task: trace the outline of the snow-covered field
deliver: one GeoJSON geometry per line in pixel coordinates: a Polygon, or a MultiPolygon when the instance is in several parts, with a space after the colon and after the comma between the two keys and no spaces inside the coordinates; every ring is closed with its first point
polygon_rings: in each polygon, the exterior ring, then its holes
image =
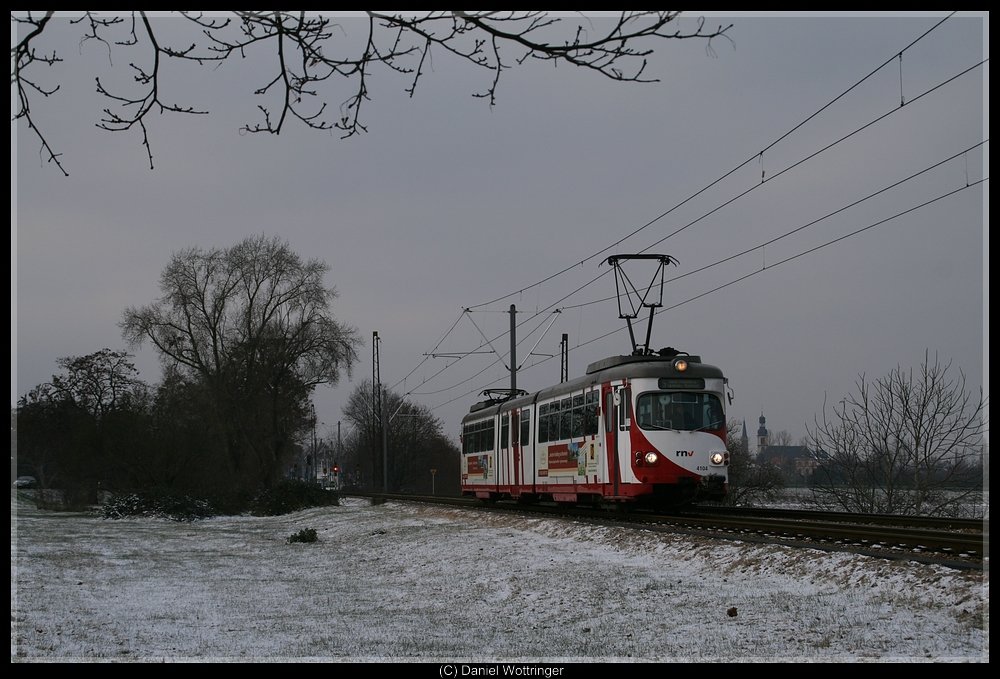
{"type": "Polygon", "coordinates": [[[549,519],[392,503],[378,506],[347,499],[345,506],[316,509],[274,518],[226,517],[186,525],[148,518],[119,521],[39,511],[24,502],[12,503],[11,578],[11,654],[13,658],[197,659],[508,660],[610,659],[833,660],[870,659],[988,660],[988,576],[925,565],[896,563],[845,554],[726,542],[549,519]],[[320,542],[288,545],[285,538],[306,526],[318,530],[320,542]]]}
{"type": "MultiPolygon", "coordinates": [[[[845,511],[842,507],[830,502],[824,502],[822,498],[815,495],[811,489],[803,487],[786,487],[779,491],[778,498],[773,501],[765,503],[766,507],[775,509],[808,510],[845,511]]],[[[963,518],[976,518],[980,519],[989,517],[989,490],[970,494],[956,492],[951,494],[952,499],[958,496],[964,497],[962,505],[951,509],[948,515],[963,518]]]]}

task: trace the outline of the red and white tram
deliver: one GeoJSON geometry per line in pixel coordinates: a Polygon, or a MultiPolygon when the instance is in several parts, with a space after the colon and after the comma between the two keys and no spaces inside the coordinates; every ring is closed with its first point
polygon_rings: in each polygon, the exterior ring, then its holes
{"type": "Polygon", "coordinates": [[[675,503],[724,497],[727,489],[729,456],[726,449],[725,378],[719,368],[701,363],[700,357],[684,355],[635,355],[611,357],[590,365],[585,376],[526,395],[477,403],[463,419],[462,444],[462,494],[487,500],[510,498],[526,501],[549,500],[560,502],[654,502],[675,503]]]}

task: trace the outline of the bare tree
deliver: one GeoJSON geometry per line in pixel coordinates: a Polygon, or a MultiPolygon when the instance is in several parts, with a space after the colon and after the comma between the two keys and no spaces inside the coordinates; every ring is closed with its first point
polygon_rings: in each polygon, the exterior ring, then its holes
{"type": "Polygon", "coordinates": [[[381,423],[385,422],[388,492],[431,492],[432,476],[436,477],[436,490],[443,494],[457,492],[460,473],[460,450],[443,432],[443,423],[428,408],[412,402],[392,390],[385,390],[383,397],[383,415],[374,412],[372,382],[366,379],[353,390],[344,409],[344,416],[359,434],[351,442],[352,449],[347,455],[359,468],[372,470],[368,477],[373,482],[372,487],[382,488],[382,454],[381,423]]]}
{"type": "Polygon", "coordinates": [[[856,382],[856,392],[843,398],[828,417],[826,408],[809,429],[810,447],[818,462],[814,488],[818,501],[854,512],[938,515],[961,513],[971,498],[977,498],[982,489],[981,474],[984,435],[989,425],[985,418],[987,400],[980,389],[978,397],[967,391],[965,374],[952,375],[951,363],[941,364],[936,354],[932,362],[928,353],[917,371],[897,367],[884,377],[871,381],[862,373],[856,382]]]}
{"type": "Polygon", "coordinates": [[[151,305],[126,309],[122,323],[124,336],[135,345],[151,341],[168,365],[174,365],[203,380],[215,401],[218,419],[227,432],[230,459],[238,484],[272,483],[298,432],[309,423],[308,398],[315,385],[335,383],[356,358],[357,332],[336,320],[329,309],[336,293],[322,284],[329,266],[316,260],[304,261],[281,240],[251,237],[226,250],[193,248],[175,254],[159,278],[162,297],[151,305]]]}
{"type": "MultiPolygon", "coordinates": [[[[368,11],[359,14],[355,39],[348,39],[343,20],[306,12],[240,11],[212,17],[200,12],[177,12],[169,33],[163,20],[141,11],[122,16],[83,12],[69,20],[80,27],[80,42],[95,41],[106,46],[110,60],[113,50],[126,51],[134,89],[122,90],[108,86],[109,78],[96,77],[97,91],[109,101],[97,126],[110,131],[139,130],[152,169],[153,159],[147,128],[150,113],[204,114],[208,111],[172,101],[165,96],[172,62],[214,64],[263,52],[271,61],[253,94],[262,97],[257,121],[244,124],[243,132],[279,133],[290,119],[320,130],[338,129],[345,138],[367,130],[362,121],[362,106],[370,100],[369,81],[380,69],[405,77],[405,91],[412,97],[435,52],[480,68],[488,77],[484,89],[472,95],[495,103],[501,73],[531,58],[576,66],[622,82],[653,82],[644,70],[658,40],[699,38],[707,41],[725,34],[729,26],[706,30],[702,18],[685,31],[677,26],[680,11],[621,12],[616,19],[591,21],[582,17],[575,21],[536,11],[454,11],[403,14],[368,11]],[[339,81],[347,84],[348,90],[335,113],[329,112],[323,91],[339,81]]],[[[17,94],[16,119],[23,119],[37,136],[48,159],[66,173],[58,156],[32,119],[32,101],[55,94],[60,86],[46,83],[41,68],[63,61],[56,48],[45,43],[55,12],[12,12],[11,21],[20,30],[11,51],[11,83],[17,94]]]]}
{"type": "Polygon", "coordinates": [[[146,421],[151,404],[149,388],[137,378],[138,372],[127,353],[106,348],[88,355],[59,358],[57,363],[63,370],[48,382],[38,385],[19,399],[18,406],[20,463],[31,467],[44,489],[57,488],[57,492],[40,496],[41,501],[74,507],[95,501],[98,486],[132,477],[141,456],[136,452],[142,443],[137,440],[146,421]]]}
{"type": "Polygon", "coordinates": [[[66,399],[84,410],[98,421],[120,406],[124,401],[144,398],[146,387],[137,377],[138,371],[130,360],[131,356],[127,352],[104,349],[85,356],[59,358],[57,364],[65,370],[64,374],[54,376],[48,387],[52,391],[51,398],[66,399]]]}
{"type": "Polygon", "coordinates": [[[768,436],[768,446],[791,446],[793,439],[790,433],[786,430],[781,430],[768,436]]]}

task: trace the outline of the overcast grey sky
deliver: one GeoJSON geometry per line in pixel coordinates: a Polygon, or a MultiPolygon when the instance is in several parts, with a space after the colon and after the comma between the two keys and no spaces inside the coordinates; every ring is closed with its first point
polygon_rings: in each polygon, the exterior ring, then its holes
{"type": "MultiPolygon", "coordinates": [[[[253,58],[218,68],[169,70],[167,98],[211,110],[210,116],[153,115],[148,128],[156,167],[150,172],[138,135],[96,130],[103,102],[94,92],[94,76],[108,71],[108,52],[60,21],[45,38],[67,60],[51,70],[61,92],[35,104],[34,114],[71,174],[67,179],[41,156],[37,141],[23,124],[12,125],[12,399],[51,377],[57,357],[125,347],[117,325],[126,306],[147,304],[158,296],[157,278],[173,251],[193,246],[228,246],[251,234],[280,235],[299,253],[331,264],[328,283],[337,288],[336,316],[357,328],[366,342],[352,380],[317,392],[318,416],[332,433],[353,384],[371,375],[371,332],[382,336],[382,381],[396,386],[459,320],[438,351],[469,352],[483,343],[474,323],[460,311],[524,287],[597,252],[661,214],[765,147],[899,51],[945,15],[903,16],[735,16],[729,42],[668,41],[659,44],[648,68],[661,82],[643,85],[615,83],[579,69],[533,62],[503,74],[495,108],[470,95],[487,87],[489,77],[438,52],[412,100],[403,92],[408,82],[384,70],[372,74],[366,122],[369,133],[346,140],[291,124],[279,137],[241,135],[238,128],[252,118],[262,76],[253,58]]],[[[729,417],[746,418],[751,437],[762,409],[772,431],[787,429],[797,441],[816,412],[851,390],[859,372],[879,377],[897,365],[917,366],[928,349],[963,369],[976,389],[987,376],[988,181],[657,316],[652,345],[680,347],[723,369],[736,396],[729,417]]],[[[781,235],[988,138],[988,63],[904,107],[918,95],[988,57],[988,15],[959,15],[940,26],[890,65],[737,173],[606,254],[642,251],[672,232],[799,160],[891,110],[895,113],[650,249],[678,257],[677,276],[781,235]]],[[[885,194],[748,255],[668,284],[663,303],[672,305],[988,176],[988,144],[885,194]]],[[[588,342],[623,325],[613,301],[569,308],[614,295],[614,278],[606,276],[555,305],[564,309],[534,351],[557,355],[560,334],[569,334],[573,377],[594,359],[631,350],[625,331],[588,342]]],[[[395,389],[436,410],[452,437],[479,389],[507,384],[504,368],[491,356],[475,354],[428,380],[449,361],[431,358],[395,389]]],[[[486,307],[493,313],[516,303],[524,325],[520,355],[536,343],[549,313],[529,318],[608,269],[595,257],[552,281],[486,307]]],[[[558,356],[521,372],[519,386],[533,391],[559,380],[558,356]]],[[[477,312],[470,317],[491,339],[507,331],[507,314],[477,312]]],[[[144,380],[159,380],[157,357],[147,346],[136,353],[144,380]]],[[[361,23],[344,19],[344,40],[356,39],[361,23]]],[[[333,87],[325,98],[335,107],[351,92],[333,87]]]]}

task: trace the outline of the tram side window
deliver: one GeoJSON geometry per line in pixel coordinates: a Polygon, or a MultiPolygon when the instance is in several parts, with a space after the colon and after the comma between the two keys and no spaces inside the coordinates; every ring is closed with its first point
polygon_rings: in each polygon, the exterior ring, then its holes
{"type": "Polygon", "coordinates": [[[483,449],[485,451],[491,451],[494,447],[494,435],[495,429],[493,419],[485,423],[485,445],[483,449]]]}
{"type": "MultiPolygon", "coordinates": [[[[538,406],[537,439],[539,443],[573,439],[597,434],[599,429],[599,391],[592,391],[584,394],[579,394],[538,406]]],[[[522,440],[528,440],[528,411],[522,411],[522,440]]]]}
{"type": "Polygon", "coordinates": [[[463,427],[463,452],[467,454],[482,452],[492,451],[494,446],[494,440],[495,428],[493,420],[488,420],[468,424],[463,427]]]}
{"type": "Polygon", "coordinates": [[[596,435],[599,429],[598,414],[598,404],[599,392],[595,391],[586,392],[585,399],[585,404],[583,407],[583,435],[596,435]]]}
{"type": "Polygon", "coordinates": [[[546,441],[558,441],[560,437],[559,425],[560,427],[560,401],[555,401],[549,404],[549,411],[546,417],[548,429],[546,441]]]}
{"type": "Polygon", "coordinates": [[[508,448],[509,428],[509,416],[506,412],[501,415],[500,449],[504,449],[508,448]]]}
{"type": "Polygon", "coordinates": [[[530,440],[529,434],[530,424],[530,410],[525,409],[521,411],[520,430],[520,441],[527,446],[530,440]]]}
{"type": "Polygon", "coordinates": [[[573,395],[572,403],[571,426],[571,436],[578,439],[584,435],[584,428],[583,424],[584,416],[584,400],[585,398],[583,394],[573,395]]]}

